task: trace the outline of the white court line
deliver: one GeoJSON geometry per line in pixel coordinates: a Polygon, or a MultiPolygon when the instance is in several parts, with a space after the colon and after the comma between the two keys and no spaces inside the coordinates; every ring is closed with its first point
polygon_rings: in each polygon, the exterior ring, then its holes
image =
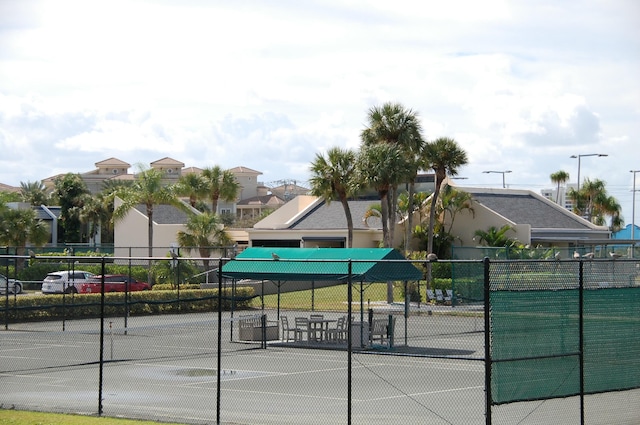
{"type": "Polygon", "coordinates": [[[412,397],[430,395],[445,393],[483,389],[485,386],[474,386],[470,387],[452,388],[451,389],[431,391],[426,392],[401,394],[397,396],[382,397],[363,400],[366,401],[379,401],[395,399],[399,399],[409,397],[414,398],[412,397]]]}

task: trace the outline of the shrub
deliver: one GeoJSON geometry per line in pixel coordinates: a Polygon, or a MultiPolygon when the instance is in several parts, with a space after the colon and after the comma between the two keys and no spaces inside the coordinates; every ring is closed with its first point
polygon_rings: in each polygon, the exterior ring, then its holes
{"type": "MultiPolygon", "coordinates": [[[[131,316],[135,316],[217,311],[218,305],[218,289],[199,290],[201,289],[180,291],[180,299],[176,290],[164,291],[143,291],[129,293],[129,299],[125,300],[125,293],[105,293],[105,316],[112,317],[119,317],[124,316],[127,310],[131,316]]],[[[8,312],[2,304],[0,311],[1,316],[8,314],[7,320],[11,323],[82,318],[95,318],[100,317],[101,304],[101,294],[77,294],[72,296],[54,295],[46,295],[11,298],[8,312]]],[[[250,302],[254,295],[253,288],[237,288],[235,300],[230,299],[231,290],[223,290],[223,310],[230,310],[233,302],[233,309],[245,309],[250,306],[250,302]]]]}

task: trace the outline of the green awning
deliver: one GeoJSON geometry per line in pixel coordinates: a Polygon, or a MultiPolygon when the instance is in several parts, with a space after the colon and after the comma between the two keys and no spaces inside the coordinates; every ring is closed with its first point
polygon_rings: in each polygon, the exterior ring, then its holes
{"type": "Polygon", "coordinates": [[[336,281],[347,282],[349,275],[349,259],[352,265],[351,275],[352,281],[375,282],[417,280],[422,279],[422,273],[397,250],[389,248],[270,248],[257,247],[246,249],[233,260],[222,266],[222,273],[224,277],[238,280],[243,279],[282,281],[336,281]]]}

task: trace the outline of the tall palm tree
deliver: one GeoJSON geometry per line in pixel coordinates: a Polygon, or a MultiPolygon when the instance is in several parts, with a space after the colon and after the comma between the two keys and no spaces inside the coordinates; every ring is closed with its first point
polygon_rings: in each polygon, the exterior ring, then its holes
{"type": "Polygon", "coordinates": [[[190,204],[194,209],[200,199],[207,197],[208,193],[208,183],[201,175],[194,173],[188,173],[180,177],[176,185],[176,193],[181,196],[188,196],[190,204]]]}
{"type": "Polygon", "coordinates": [[[26,202],[33,206],[47,205],[49,198],[46,192],[46,188],[41,181],[28,182],[20,182],[20,192],[23,202],[26,202]]]}
{"type": "Polygon", "coordinates": [[[197,249],[199,254],[203,259],[203,264],[206,272],[209,270],[209,258],[214,247],[219,247],[229,245],[232,241],[226,232],[217,214],[207,212],[200,214],[191,214],[186,224],[186,231],[181,231],[177,232],[177,241],[181,247],[192,249],[197,249]]]}
{"type": "Polygon", "coordinates": [[[556,201],[556,205],[559,201],[559,196],[560,186],[568,181],[570,177],[569,173],[565,171],[561,170],[551,174],[550,177],[552,182],[557,184],[556,201]]]}
{"type": "MultiPolygon", "coordinates": [[[[427,242],[427,252],[431,253],[433,249],[433,231],[435,223],[436,205],[442,184],[448,175],[453,176],[458,175],[458,168],[468,163],[468,158],[466,153],[453,138],[441,137],[432,142],[428,142],[423,151],[422,164],[425,169],[432,168],[435,173],[435,187],[432,195],[427,242]]],[[[431,281],[431,268],[428,266],[428,280],[431,281]]]]}
{"type": "Polygon", "coordinates": [[[230,202],[236,199],[240,190],[240,185],[237,181],[233,173],[229,170],[225,170],[218,166],[206,167],[201,174],[207,183],[207,190],[211,204],[211,212],[216,214],[219,200],[230,202]]]}
{"type": "MultiPolygon", "coordinates": [[[[409,186],[409,204],[413,203],[414,182],[419,168],[419,157],[425,143],[422,134],[422,128],[416,112],[403,106],[399,103],[389,102],[379,106],[375,106],[369,109],[367,116],[368,125],[361,133],[362,146],[383,143],[397,146],[406,157],[405,176],[390,186],[389,191],[390,206],[389,210],[388,225],[391,241],[394,237],[394,229],[396,221],[397,201],[397,194],[398,184],[406,182],[409,186]]],[[[409,214],[405,238],[408,244],[413,218],[409,214]]],[[[412,204],[407,210],[412,210],[412,204]]]]}
{"type": "Polygon", "coordinates": [[[148,169],[144,169],[136,175],[134,182],[131,186],[121,188],[116,194],[123,202],[113,211],[113,220],[116,222],[124,218],[133,209],[142,204],[145,207],[148,224],[148,255],[152,258],[153,248],[153,214],[155,205],[165,204],[172,205],[182,210],[188,211],[188,207],[180,201],[171,186],[165,186],[163,182],[163,173],[157,169],[152,168],[148,169]]]}
{"type": "Polygon", "coordinates": [[[358,191],[359,185],[357,181],[356,162],[356,154],[354,151],[337,147],[333,147],[327,151],[327,155],[317,154],[310,167],[312,175],[310,179],[311,190],[311,194],[323,198],[328,205],[334,198],[339,200],[344,210],[348,228],[347,247],[350,248],[353,246],[353,220],[348,201],[348,198],[358,191]]]}
{"type": "Polygon", "coordinates": [[[405,179],[408,162],[407,158],[397,146],[389,144],[374,144],[367,146],[363,146],[360,151],[357,162],[358,174],[358,180],[364,184],[374,188],[378,193],[381,203],[381,218],[383,230],[383,242],[385,247],[389,248],[393,247],[392,233],[390,231],[390,213],[393,206],[389,196],[394,186],[405,179]]]}
{"type": "MultiPolygon", "coordinates": [[[[383,246],[391,249],[393,242],[392,236],[389,230],[389,212],[393,207],[391,202],[388,196],[392,188],[406,177],[406,170],[409,165],[407,158],[397,146],[390,144],[375,144],[362,147],[358,156],[357,164],[358,174],[358,181],[370,186],[376,190],[380,199],[380,207],[383,236],[383,246]]],[[[393,303],[393,281],[387,281],[387,303],[393,303]]]]}
{"type": "Polygon", "coordinates": [[[599,179],[591,180],[586,178],[579,191],[571,189],[568,194],[573,203],[573,212],[582,217],[597,225],[605,225],[607,217],[611,219],[610,229],[618,229],[622,227],[624,223],[621,213],[621,207],[616,198],[608,195],[606,188],[605,182],[599,179]]]}

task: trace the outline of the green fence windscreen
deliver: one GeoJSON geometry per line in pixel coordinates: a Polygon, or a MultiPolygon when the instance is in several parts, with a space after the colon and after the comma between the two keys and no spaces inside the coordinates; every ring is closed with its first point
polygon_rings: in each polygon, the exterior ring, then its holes
{"type": "Polygon", "coordinates": [[[640,387],[640,287],[608,288],[584,291],[584,354],[585,376],[585,392],[590,393],[636,388],[640,387]]]}
{"type": "Polygon", "coordinates": [[[490,294],[491,311],[492,383],[492,397],[495,404],[521,400],[529,400],[572,395],[579,391],[579,320],[579,295],[577,290],[497,291],[490,294]]]}
{"type": "MultiPolygon", "coordinates": [[[[491,378],[492,404],[499,404],[525,400],[545,399],[579,394],[580,390],[580,294],[579,289],[551,289],[547,286],[539,290],[516,288],[507,284],[494,285],[490,295],[490,309],[492,373],[491,378]]],[[[584,393],[593,393],[640,388],[640,287],[626,281],[625,286],[601,288],[589,287],[583,290],[583,323],[584,393]]]]}

